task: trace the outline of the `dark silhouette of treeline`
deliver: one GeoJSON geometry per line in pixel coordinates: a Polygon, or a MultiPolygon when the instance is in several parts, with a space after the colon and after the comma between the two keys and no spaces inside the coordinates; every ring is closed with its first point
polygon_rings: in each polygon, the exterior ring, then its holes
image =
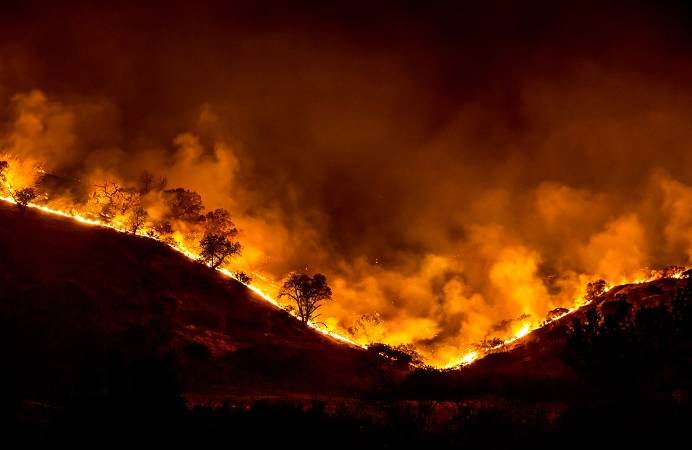
{"type": "MultiPolygon", "coordinates": [[[[11,213],[2,216],[5,235],[0,240],[0,382],[0,443],[84,443],[93,447],[116,444],[193,445],[217,443],[226,447],[270,445],[329,448],[461,448],[552,447],[595,446],[608,440],[618,445],[686,441],[692,414],[689,397],[692,380],[692,290],[688,280],[667,279],[623,290],[613,289],[567,326],[559,323],[559,355],[565,373],[516,372],[516,352],[497,353],[466,368],[446,371],[409,368],[414,358],[405,350],[376,345],[368,353],[329,344],[281,311],[265,310],[242,297],[244,287],[219,277],[209,268],[180,259],[156,242],[118,235],[106,231],[69,227],[57,220],[34,217],[31,212],[22,217],[11,213]],[[254,343],[230,352],[230,359],[217,363],[211,346],[181,337],[180,329],[185,323],[254,343]],[[183,393],[192,391],[191,380],[204,386],[224,382],[245,393],[244,398],[213,406],[187,405],[183,393]],[[303,399],[263,400],[268,384],[280,392],[306,393],[303,399]]],[[[534,362],[548,356],[528,351],[534,362]]]]}
{"type": "Polygon", "coordinates": [[[692,287],[688,285],[678,291],[671,302],[634,309],[624,296],[598,309],[595,304],[582,319],[572,322],[562,357],[573,371],[572,376],[559,381],[506,376],[503,384],[489,376],[486,384],[462,378],[466,383],[460,387],[450,383],[449,372],[422,370],[412,373],[402,384],[383,373],[378,386],[349,405],[327,399],[301,402],[261,401],[234,405],[186,407],[177,373],[177,354],[167,351],[166,328],[154,323],[133,329],[106,351],[81,341],[85,351],[78,383],[69,386],[41,383],[41,393],[32,389],[32,377],[40,376],[30,354],[23,352],[23,333],[15,327],[11,311],[5,311],[0,324],[3,365],[1,385],[3,424],[8,434],[28,442],[142,443],[199,444],[299,446],[303,448],[390,448],[420,446],[436,448],[498,448],[510,445],[555,446],[569,447],[610,442],[617,444],[667,443],[686,436],[692,413],[689,400],[692,360],[692,287]],[[437,391],[429,389],[431,380],[437,383],[437,391]]]}

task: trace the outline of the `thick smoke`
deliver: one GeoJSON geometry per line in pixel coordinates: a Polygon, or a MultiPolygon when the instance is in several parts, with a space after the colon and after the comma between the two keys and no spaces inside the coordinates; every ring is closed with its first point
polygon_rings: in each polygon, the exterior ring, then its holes
{"type": "MultiPolygon", "coordinates": [[[[652,266],[690,263],[692,256],[692,101],[687,38],[667,15],[644,8],[593,12],[545,7],[539,21],[526,23],[531,11],[490,12],[496,8],[416,11],[393,5],[376,10],[259,10],[213,4],[189,10],[175,5],[167,12],[78,8],[58,14],[48,6],[19,8],[7,16],[0,53],[3,126],[0,152],[42,164],[47,171],[89,185],[110,177],[134,184],[143,170],[167,177],[169,186],[183,186],[200,192],[208,209],[227,208],[240,228],[245,253],[230,266],[250,273],[271,291],[290,270],[321,271],[329,277],[335,296],[321,317],[328,326],[362,340],[414,345],[430,360],[441,364],[456,358],[481,339],[510,336],[528,321],[539,322],[552,308],[574,305],[588,281],[600,277],[615,283],[645,277],[652,266]]],[[[71,205],[81,194],[69,192],[48,201],[71,205]]],[[[150,202],[150,213],[156,217],[157,202],[150,202]]]]}

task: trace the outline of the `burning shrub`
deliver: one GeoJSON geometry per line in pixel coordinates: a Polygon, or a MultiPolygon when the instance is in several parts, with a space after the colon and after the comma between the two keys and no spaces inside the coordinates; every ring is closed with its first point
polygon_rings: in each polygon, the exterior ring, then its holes
{"type": "Polygon", "coordinates": [[[563,316],[568,313],[569,313],[570,310],[566,308],[562,307],[558,307],[549,311],[546,317],[546,321],[552,321],[563,316]]]}
{"type": "Polygon", "coordinates": [[[677,265],[669,265],[659,269],[652,271],[652,278],[656,279],[661,278],[675,278],[680,276],[686,269],[685,267],[677,265]]]}
{"type": "Polygon", "coordinates": [[[29,203],[35,199],[38,195],[35,189],[30,187],[26,187],[15,191],[10,191],[10,194],[16,203],[16,205],[23,215],[29,203]]]}
{"type": "Polygon", "coordinates": [[[415,364],[419,364],[421,360],[420,356],[411,345],[407,345],[392,346],[383,343],[372,343],[367,348],[368,352],[372,353],[379,356],[403,365],[415,364]]]}
{"type": "Polygon", "coordinates": [[[147,220],[149,215],[145,209],[141,206],[138,206],[131,210],[126,224],[127,228],[131,233],[136,234],[139,229],[143,227],[147,220]]]}
{"type": "Polygon", "coordinates": [[[503,340],[497,337],[492,338],[484,339],[479,342],[476,346],[478,349],[484,352],[487,352],[502,346],[505,342],[503,340]]]}
{"type": "Polygon", "coordinates": [[[585,299],[588,301],[592,301],[598,297],[602,296],[606,291],[606,280],[600,279],[588,283],[586,289],[585,299]]]}
{"type": "Polygon", "coordinates": [[[114,181],[106,180],[101,184],[96,184],[90,196],[90,202],[101,220],[105,222],[110,222],[114,217],[118,211],[123,209],[122,203],[126,194],[122,185],[114,181]]]}
{"type": "Polygon", "coordinates": [[[240,271],[238,271],[233,274],[236,279],[240,282],[247,285],[251,283],[252,279],[251,277],[244,272],[240,271]]]}
{"type": "Polygon", "coordinates": [[[148,235],[151,237],[156,238],[166,243],[171,244],[174,242],[172,236],[174,232],[173,228],[170,222],[166,221],[156,221],[151,230],[148,231],[148,235]]]}

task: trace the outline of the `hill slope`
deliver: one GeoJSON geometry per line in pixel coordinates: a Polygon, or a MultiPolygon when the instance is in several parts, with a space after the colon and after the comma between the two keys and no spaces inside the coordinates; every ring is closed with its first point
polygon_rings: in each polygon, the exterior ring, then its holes
{"type": "Polygon", "coordinates": [[[584,321],[589,310],[595,308],[604,318],[617,313],[623,306],[631,315],[640,309],[665,304],[670,304],[675,294],[688,285],[688,280],[684,279],[663,278],[654,281],[616,286],[590,304],[579,309],[534,331],[503,352],[492,354],[476,363],[474,369],[527,375],[559,377],[568,375],[568,370],[561,358],[573,320],[584,321]]]}
{"type": "MultiPolygon", "coordinates": [[[[610,383],[611,388],[621,383],[624,378],[633,379],[627,368],[629,364],[635,364],[638,377],[650,371],[667,379],[690,370],[692,358],[689,351],[690,309],[692,305],[692,287],[689,279],[662,278],[654,281],[616,286],[587,305],[530,333],[523,338],[463,368],[439,372],[423,370],[416,371],[404,382],[403,394],[415,397],[458,398],[495,397],[561,403],[579,401],[585,390],[593,392],[594,380],[584,376],[588,372],[605,374],[597,383],[610,383]],[[576,322],[581,329],[594,329],[588,334],[574,332],[576,322]],[[591,325],[590,315],[594,316],[596,325],[591,325]]],[[[675,390],[685,391],[686,385],[673,383],[675,390]]],[[[648,395],[650,387],[638,388],[648,395]]]]}
{"type": "Polygon", "coordinates": [[[73,392],[95,372],[106,371],[109,365],[123,366],[125,360],[134,363],[150,354],[175,353],[176,371],[189,398],[198,399],[272,395],[279,393],[296,395],[324,393],[344,395],[367,388],[374,361],[367,353],[335,341],[303,325],[285,313],[262,300],[241,284],[186,258],[167,247],[154,241],[76,222],[30,210],[23,216],[8,205],[0,204],[0,313],[5,351],[15,356],[16,371],[28,395],[49,398],[73,392]]]}

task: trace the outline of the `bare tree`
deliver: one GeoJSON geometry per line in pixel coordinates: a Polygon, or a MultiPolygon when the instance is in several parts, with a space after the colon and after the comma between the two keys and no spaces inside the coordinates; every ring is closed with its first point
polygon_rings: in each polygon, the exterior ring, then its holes
{"type": "Polygon", "coordinates": [[[143,195],[145,195],[152,191],[154,180],[154,176],[151,172],[143,171],[139,178],[138,191],[143,195]]]}
{"type": "Polygon", "coordinates": [[[126,188],[121,191],[121,195],[116,198],[116,202],[115,207],[117,212],[121,214],[125,214],[129,211],[141,206],[141,195],[136,189],[132,188],[126,188]]]}
{"type": "Polygon", "coordinates": [[[10,194],[14,201],[21,214],[24,214],[27,208],[28,204],[36,198],[38,194],[34,188],[30,187],[26,187],[18,190],[10,190],[10,194]]]}
{"type": "Polygon", "coordinates": [[[295,302],[298,316],[304,324],[319,317],[318,310],[322,305],[324,301],[330,300],[332,296],[331,288],[328,286],[326,277],[322,274],[318,273],[312,276],[305,274],[295,273],[290,275],[283,285],[278,298],[287,297],[295,302]]]}
{"type": "Polygon", "coordinates": [[[94,185],[94,189],[91,195],[91,200],[98,206],[98,214],[101,219],[106,222],[110,222],[113,218],[119,208],[118,205],[121,201],[124,194],[124,189],[119,183],[106,179],[103,183],[94,185]]]}
{"type": "Polygon", "coordinates": [[[202,238],[200,245],[201,247],[200,260],[214,269],[223,264],[229,257],[240,254],[241,246],[239,242],[235,241],[230,241],[227,237],[216,234],[208,234],[202,238]]]}
{"type": "Polygon", "coordinates": [[[152,173],[148,171],[144,171],[140,176],[137,188],[138,192],[142,195],[145,195],[153,191],[162,191],[165,187],[167,183],[167,179],[164,177],[157,177],[152,173]]]}
{"type": "Polygon", "coordinates": [[[132,234],[136,234],[139,229],[145,224],[147,220],[149,215],[147,211],[141,206],[136,206],[131,210],[126,223],[126,227],[132,234]]]}

